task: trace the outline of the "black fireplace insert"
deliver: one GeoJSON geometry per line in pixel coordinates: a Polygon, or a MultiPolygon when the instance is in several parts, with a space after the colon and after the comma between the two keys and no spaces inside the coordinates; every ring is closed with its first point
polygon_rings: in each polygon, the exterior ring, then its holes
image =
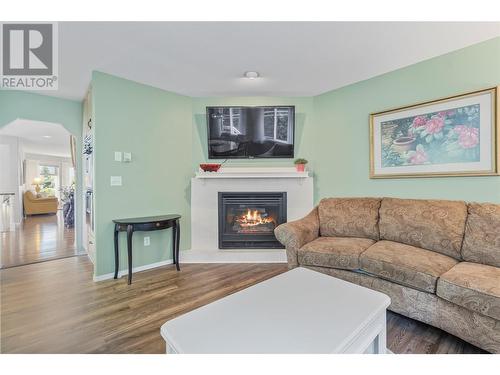
{"type": "Polygon", "coordinates": [[[218,202],[219,224],[218,230],[219,236],[219,249],[248,249],[271,248],[284,248],[274,235],[274,229],[279,225],[285,222],[287,217],[286,208],[286,192],[219,192],[218,202]]]}

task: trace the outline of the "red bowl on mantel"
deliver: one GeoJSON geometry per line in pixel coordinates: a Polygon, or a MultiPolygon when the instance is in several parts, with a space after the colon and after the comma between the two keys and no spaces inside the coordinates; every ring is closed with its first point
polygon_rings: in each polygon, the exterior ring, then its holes
{"type": "Polygon", "coordinates": [[[201,162],[200,167],[204,172],[217,172],[220,168],[222,164],[218,163],[202,163],[201,162]]]}

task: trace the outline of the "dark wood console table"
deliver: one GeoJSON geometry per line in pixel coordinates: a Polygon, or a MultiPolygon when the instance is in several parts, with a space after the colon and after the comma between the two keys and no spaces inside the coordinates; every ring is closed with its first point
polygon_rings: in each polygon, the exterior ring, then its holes
{"type": "Polygon", "coordinates": [[[177,271],[180,271],[179,260],[180,224],[179,223],[180,215],[172,214],[168,215],[147,217],[122,219],[112,220],[115,224],[114,233],[115,261],[115,268],[114,279],[117,279],[119,267],[119,258],[118,235],[121,231],[127,231],[128,268],[128,283],[130,286],[132,279],[132,240],[133,232],[138,231],[152,231],[172,228],[173,262],[176,266],[177,271]]]}

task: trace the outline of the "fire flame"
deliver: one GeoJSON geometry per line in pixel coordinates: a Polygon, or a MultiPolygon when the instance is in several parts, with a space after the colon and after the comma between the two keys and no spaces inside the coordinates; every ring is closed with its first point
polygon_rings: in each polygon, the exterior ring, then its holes
{"type": "Polygon", "coordinates": [[[239,222],[241,226],[254,226],[268,223],[273,222],[273,219],[269,217],[264,218],[263,219],[258,210],[254,210],[248,209],[246,214],[241,216],[237,221],[239,222]]]}

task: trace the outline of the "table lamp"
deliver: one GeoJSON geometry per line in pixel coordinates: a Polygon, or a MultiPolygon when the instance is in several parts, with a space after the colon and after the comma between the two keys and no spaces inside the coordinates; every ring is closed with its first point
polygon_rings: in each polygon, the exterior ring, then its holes
{"type": "Polygon", "coordinates": [[[32,185],[35,185],[35,190],[38,195],[41,189],[40,187],[41,179],[42,178],[37,177],[35,178],[34,179],[32,185]]]}

